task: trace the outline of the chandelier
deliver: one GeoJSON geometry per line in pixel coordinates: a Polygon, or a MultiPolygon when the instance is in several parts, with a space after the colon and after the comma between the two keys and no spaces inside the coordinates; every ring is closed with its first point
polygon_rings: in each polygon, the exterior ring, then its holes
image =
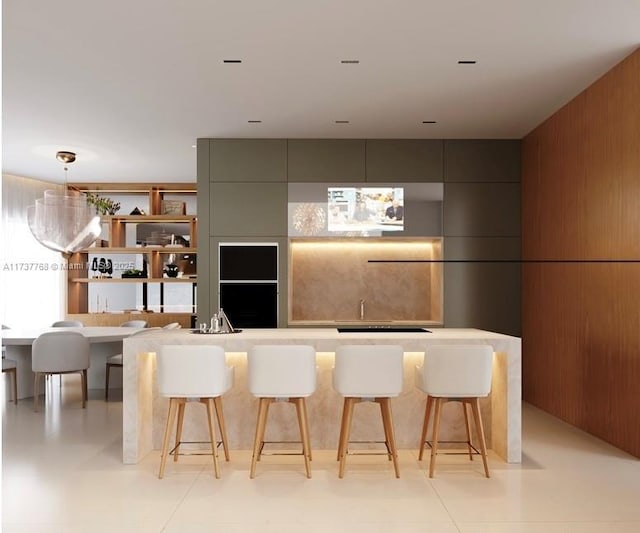
{"type": "Polygon", "coordinates": [[[46,190],[43,198],[36,200],[35,205],[27,207],[27,218],[29,227],[36,240],[49,249],[60,252],[67,257],[76,252],[86,248],[95,242],[101,232],[101,220],[94,207],[87,204],[86,198],[81,192],[66,191],[67,164],[74,162],[76,158],[76,153],[65,151],[59,151],[56,155],[57,159],[65,164],[65,182],[64,191],[46,190]]]}

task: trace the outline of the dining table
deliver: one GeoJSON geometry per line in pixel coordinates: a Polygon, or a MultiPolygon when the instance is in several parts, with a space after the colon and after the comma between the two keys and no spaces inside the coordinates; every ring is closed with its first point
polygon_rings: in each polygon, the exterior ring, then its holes
{"type": "MultiPolygon", "coordinates": [[[[31,351],[33,341],[43,333],[50,332],[72,331],[80,333],[89,339],[90,345],[90,366],[88,370],[88,389],[103,389],[105,381],[106,360],[111,356],[122,352],[123,348],[122,341],[143,328],[125,327],[51,327],[47,328],[26,328],[2,329],[2,345],[4,349],[6,358],[17,362],[17,387],[18,399],[33,397],[34,374],[32,370],[31,351]]],[[[122,382],[120,373],[113,373],[110,383],[113,387],[120,387],[122,382]]]]}

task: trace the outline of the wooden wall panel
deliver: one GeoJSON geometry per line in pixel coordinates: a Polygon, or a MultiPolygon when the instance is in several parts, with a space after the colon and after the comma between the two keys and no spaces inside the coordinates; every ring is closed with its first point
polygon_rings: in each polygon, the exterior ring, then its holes
{"type": "Polygon", "coordinates": [[[639,49],[614,68],[528,135],[523,142],[522,206],[523,286],[523,391],[525,400],[635,455],[640,457],[640,393],[640,206],[640,53],[639,49]]]}

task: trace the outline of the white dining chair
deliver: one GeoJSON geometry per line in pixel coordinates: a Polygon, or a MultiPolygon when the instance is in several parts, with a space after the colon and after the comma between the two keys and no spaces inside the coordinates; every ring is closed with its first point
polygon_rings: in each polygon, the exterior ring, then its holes
{"type": "Polygon", "coordinates": [[[55,321],[52,325],[51,327],[84,327],[84,325],[81,321],[73,320],[63,320],[59,321],[55,321]]]}
{"type": "Polygon", "coordinates": [[[34,373],[34,411],[38,412],[39,384],[42,375],[66,374],[71,373],[80,373],[82,388],[82,407],[86,409],[87,395],[87,370],[90,365],[90,347],[89,340],[80,333],[68,331],[43,333],[32,342],[32,369],[34,373]]]}
{"type": "Polygon", "coordinates": [[[144,328],[148,327],[147,326],[147,321],[143,320],[130,320],[120,324],[120,327],[144,328]]]}
{"type": "Polygon", "coordinates": [[[17,362],[11,359],[7,359],[3,354],[2,361],[2,373],[8,375],[11,381],[12,389],[12,395],[14,404],[17,405],[17,362]]]}

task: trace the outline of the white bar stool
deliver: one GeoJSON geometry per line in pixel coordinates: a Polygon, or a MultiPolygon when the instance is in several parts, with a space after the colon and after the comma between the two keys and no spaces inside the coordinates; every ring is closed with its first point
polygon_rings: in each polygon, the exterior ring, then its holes
{"type": "Polygon", "coordinates": [[[169,408],[161,455],[159,478],[163,478],[167,456],[173,453],[175,462],[177,462],[181,444],[187,442],[181,440],[185,406],[188,400],[196,400],[206,405],[208,426],[213,459],[215,477],[220,478],[219,471],[216,433],[213,415],[215,410],[221,435],[226,461],[229,461],[228,444],[222,406],[221,396],[232,387],[234,378],[234,369],[226,365],[224,348],[216,346],[164,345],[157,355],[158,385],[159,395],[170,398],[169,408]],[[177,423],[174,448],[169,452],[168,448],[171,430],[177,415],[177,423]]]}
{"type": "Polygon", "coordinates": [[[260,459],[265,442],[264,437],[269,407],[273,401],[286,401],[294,404],[296,408],[307,478],[311,478],[310,462],[311,454],[306,405],[306,398],[316,390],[317,375],[314,348],[306,345],[261,345],[252,347],[248,355],[248,391],[260,400],[254,443],[250,475],[251,480],[255,477],[256,464],[260,459]]]}
{"type": "Polygon", "coordinates": [[[396,479],[400,477],[390,401],[391,397],[396,397],[402,392],[403,374],[403,350],[402,346],[368,345],[346,345],[338,347],[335,358],[335,365],[333,373],[333,385],[335,390],[344,397],[344,403],[337,457],[340,462],[339,478],[343,478],[346,462],[354,404],[364,401],[376,401],[380,406],[388,458],[393,461],[396,479]]]}
{"type": "Polygon", "coordinates": [[[438,435],[442,404],[448,401],[456,401],[461,402],[465,419],[469,457],[472,461],[474,452],[482,456],[486,478],[490,477],[487,459],[486,444],[479,403],[479,398],[488,396],[491,388],[493,357],[493,350],[491,346],[483,345],[448,345],[426,347],[423,366],[416,366],[416,386],[427,394],[427,399],[418,460],[422,460],[425,444],[431,447],[431,458],[428,477],[433,477],[438,447],[438,435]],[[471,440],[471,432],[467,406],[471,407],[475,423],[480,450],[476,449],[471,440]],[[432,442],[426,441],[427,431],[432,405],[435,409],[432,442]]]}

